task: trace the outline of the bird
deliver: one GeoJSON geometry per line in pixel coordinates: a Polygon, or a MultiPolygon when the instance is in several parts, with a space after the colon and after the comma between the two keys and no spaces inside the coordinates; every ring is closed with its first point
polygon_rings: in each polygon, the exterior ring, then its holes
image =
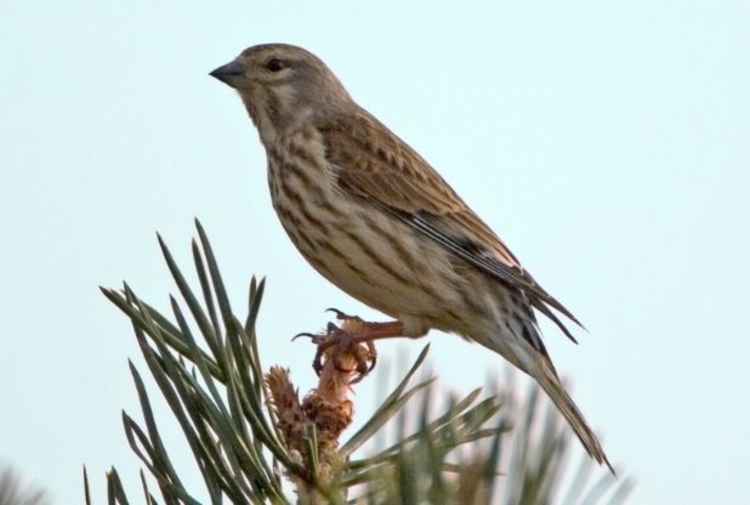
{"type": "Polygon", "coordinates": [[[339,312],[337,318],[349,321],[350,334],[358,343],[393,337],[420,338],[433,329],[460,336],[492,350],[535,380],[558,408],[592,459],[614,471],[597,437],[566,390],[542,341],[536,312],[548,318],[571,340],[576,341],[562,318],[582,327],[577,317],[538,284],[498,235],[478,216],[423,157],[365,109],[357,104],[332,70],[309,50],[289,44],[273,43],[250,46],[231,61],[208,74],[236,90],[256,128],[267,158],[267,175],[272,204],[286,233],[307,262],[331,283],[359,301],[395,319],[388,322],[366,322],[339,312]]]}

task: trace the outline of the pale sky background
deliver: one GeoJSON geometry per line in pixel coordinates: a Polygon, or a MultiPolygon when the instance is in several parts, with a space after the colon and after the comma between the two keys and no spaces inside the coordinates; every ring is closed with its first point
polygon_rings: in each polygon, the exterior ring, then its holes
{"type": "MultiPolygon", "coordinates": [[[[267,191],[264,153],[236,95],[206,74],[251,44],[283,41],[305,46],[323,58],[341,78],[354,97],[424,155],[507,242],[538,280],[577,314],[589,328],[576,347],[548,325],[545,339],[559,369],[573,380],[574,394],[592,424],[603,434],[609,457],[638,480],[631,504],[748,503],[747,464],[750,447],[747,306],[750,203],[750,6],[746,1],[514,2],[463,2],[447,8],[432,2],[305,3],[253,2],[12,2],[0,0],[0,305],[3,309],[0,363],[0,464],[10,464],[52,493],[53,503],[82,503],[81,464],[88,464],[98,502],[105,502],[104,471],[113,463],[122,472],[134,501],[140,502],[136,457],[130,452],[121,428],[120,409],[139,414],[125,359],[139,355],[127,321],[98,292],[97,285],[117,286],[125,278],[142,297],[165,309],[172,286],[153,236],[160,230],[187,271],[194,216],[199,216],[209,232],[237,307],[242,306],[251,274],[267,275],[268,289],[258,328],[265,363],[290,366],[302,390],[312,386],[311,347],[288,342],[291,334],[324,326],[327,305],[369,317],[380,317],[331,286],[302,261],[274,216],[267,191]]],[[[466,392],[502,366],[501,358],[446,334],[432,333],[432,364],[444,387],[466,392]]],[[[396,361],[397,352],[417,354],[421,342],[380,345],[385,360],[396,361]]],[[[165,426],[164,433],[189,470],[187,449],[177,428],[165,426]]],[[[364,411],[374,402],[375,380],[361,386],[357,401],[364,411]]]]}

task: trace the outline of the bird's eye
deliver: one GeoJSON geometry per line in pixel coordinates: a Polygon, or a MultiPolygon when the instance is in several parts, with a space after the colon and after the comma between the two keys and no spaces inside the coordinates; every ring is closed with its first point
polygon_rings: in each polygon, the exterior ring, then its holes
{"type": "Polygon", "coordinates": [[[283,61],[277,58],[271,58],[266,64],[266,68],[272,72],[278,72],[285,68],[285,65],[283,61]]]}

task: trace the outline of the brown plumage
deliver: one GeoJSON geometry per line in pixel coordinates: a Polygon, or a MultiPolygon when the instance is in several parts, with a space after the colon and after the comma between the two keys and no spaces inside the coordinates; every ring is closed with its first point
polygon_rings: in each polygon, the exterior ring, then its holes
{"type": "Polygon", "coordinates": [[[387,327],[407,337],[421,337],[433,328],[457,334],[488,347],[534,378],[553,400],[594,460],[611,467],[599,442],[562,385],[541,338],[533,309],[550,318],[572,340],[573,336],[554,311],[579,324],[570,311],[538,285],[498,236],[479,218],[419,154],[351,99],[344,87],[322,61],[304,49],[279,43],[251,47],[231,62],[210,74],[237,90],[259,132],[268,157],[268,178],[273,204],[288,235],[308,262],[332,283],[367,304],[395,318],[400,324],[387,327]]]}

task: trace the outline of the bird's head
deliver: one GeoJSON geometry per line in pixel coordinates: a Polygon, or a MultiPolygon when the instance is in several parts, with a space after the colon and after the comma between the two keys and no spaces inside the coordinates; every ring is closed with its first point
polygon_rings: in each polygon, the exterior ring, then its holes
{"type": "Polygon", "coordinates": [[[296,127],[312,116],[333,112],[351,102],[351,98],[343,86],[330,69],[317,57],[303,48],[285,44],[266,44],[249,47],[231,62],[212,71],[211,75],[236,90],[242,99],[263,140],[270,141],[277,135],[296,127]]]}

